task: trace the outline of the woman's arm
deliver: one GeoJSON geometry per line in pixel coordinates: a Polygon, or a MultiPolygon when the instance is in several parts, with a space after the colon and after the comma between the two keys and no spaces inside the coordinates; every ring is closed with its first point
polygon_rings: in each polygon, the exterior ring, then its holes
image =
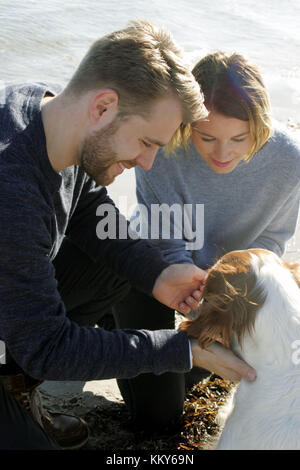
{"type": "Polygon", "coordinates": [[[136,178],[136,192],[138,204],[130,222],[132,229],[137,231],[140,238],[149,239],[154,245],[158,245],[162,251],[166,261],[171,264],[181,264],[185,263],[194,264],[192,257],[192,251],[187,249],[189,241],[184,236],[182,212],[183,212],[183,204],[174,204],[170,206],[161,202],[145,179],[136,178]]]}
{"type": "Polygon", "coordinates": [[[290,196],[282,206],[270,224],[248,248],[263,248],[274,252],[280,256],[284,254],[288,240],[292,238],[296,232],[298,216],[299,216],[300,196],[300,182],[293,190],[290,195],[290,196]]]}

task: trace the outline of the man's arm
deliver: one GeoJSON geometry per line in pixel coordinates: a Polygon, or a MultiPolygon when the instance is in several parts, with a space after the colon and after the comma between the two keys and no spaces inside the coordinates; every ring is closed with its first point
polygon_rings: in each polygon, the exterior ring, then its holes
{"type": "Polygon", "coordinates": [[[171,264],[164,260],[160,250],[147,241],[138,239],[136,235],[131,233],[129,229],[129,223],[116,207],[114,203],[109,197],[105,187],[97,187],[93,181],[87,178],[75,211],[70,220],[66,234],[72,241],[94,261],[100,260],[108,266],[122,278],[129,280],[135,287],[147,294],[151,294],[155,281],[161,272],[171,264]]]}
{"type": "Polygon", "coordinates": [[[132,330],[108,332],[100,328],[80,327],[67,318],[65,308],[57,288],[54,267],[49,256],[52,247],[51,230],[53,223],[53,210],[40,193],[37,186],[26,183],[24,170],[22,182],[10,174],[8,179],[2,178],[0,204],[1,223],[0,230],[0,337],[15,362],[29,375],[38,379],[61,380],[86,380],[117,377],[122,378],[129,378],[145,372],[151,372],[158,374],[168,371],[185,372],[190,369],[188,348],[189,344],[185,333],[169,330],[153,332],[132,330]]]}
{"type": "Polygon", "coordinates": [[[67,236],[95,261],[98,259],[105,263],[121,277],[125,278],[136,288],[148,294],[152,294],[161,302],[184,313],[188,313],[192,309],[197,307],[206,276],[205,272],[193,265],[186,266],[172,265],[166,261],[160,248],[145,240],[138,239],[137,235],[130,230],[129,223],[116,207],[113,202],[108,196],[105,188],[95,186],[94,182],[88,179],[82,193],[76,209],[70,221],[67,232],[67,236]],[[96,234],[98,223],[103,229],[105,225],[109,233],[99,240],[99,230],[96,234]]]}

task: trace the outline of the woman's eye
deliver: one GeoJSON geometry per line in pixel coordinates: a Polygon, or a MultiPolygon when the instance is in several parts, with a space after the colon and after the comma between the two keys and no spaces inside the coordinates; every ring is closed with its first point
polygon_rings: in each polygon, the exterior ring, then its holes
{"type": "Polygon", "coordinates": [[[207,142],[212,142],[216,139],[211,139],[202,137],[202,139],[201,137],[202,141],[207,142]]]}
{"type": "Polygon", "coordinates": [[[151,144],[143,140],[142,142],[145,146],[146,147],[148,148],[151,147],[151,144]]]}
{"type": "Polygon", "coordinates": [[[241,138],[243,139],[233,139],[234,142],[241,142],[245,141],[245,138],[241,138]]]}

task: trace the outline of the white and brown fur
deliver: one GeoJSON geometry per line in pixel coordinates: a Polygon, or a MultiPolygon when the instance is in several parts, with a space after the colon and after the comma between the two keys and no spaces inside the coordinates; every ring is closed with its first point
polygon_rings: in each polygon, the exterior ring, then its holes
{"type": "Polygon", "coordinates": [[[205,347],[218,338],[255,369],[258,377],[252,382],[242,379],[231,398],[231,403],[224,408],[225,424],[217,449],[300,449],[300,365],[294,364],[292,344],[300,339],[300,270],[298,265],[283,262],[279,257],[270,251],[259,249],[251,249],[226,253],[209,271],[198,318],[181,324],[180,329],[185,329],[190,337],[198,338],[200,346],[205,347]]]}

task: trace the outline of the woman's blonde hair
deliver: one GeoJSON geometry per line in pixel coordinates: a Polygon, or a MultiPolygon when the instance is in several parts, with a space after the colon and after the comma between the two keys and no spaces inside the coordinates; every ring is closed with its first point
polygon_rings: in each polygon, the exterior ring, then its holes
{"type": "MultiPolygon", "coordinates": [[[[249,121],[250,133],[253,143],[249,152],[243,161],[249,161],[254,154],[263,147],[272,135],[272,125],[271,121],[269,96],[258,68],[238,53],[228,54],[219,51],[208,55],[201,59],[193,68],[192,72],[200,86],[204,95],[204,103],[207,109],[221,114],[225,116],[232,117],[245,121],[249,121]]],[[[191,126],[186,126],[182,133],[184,138],[183,141],[186,145],[191,135],[191,126]]]]}

